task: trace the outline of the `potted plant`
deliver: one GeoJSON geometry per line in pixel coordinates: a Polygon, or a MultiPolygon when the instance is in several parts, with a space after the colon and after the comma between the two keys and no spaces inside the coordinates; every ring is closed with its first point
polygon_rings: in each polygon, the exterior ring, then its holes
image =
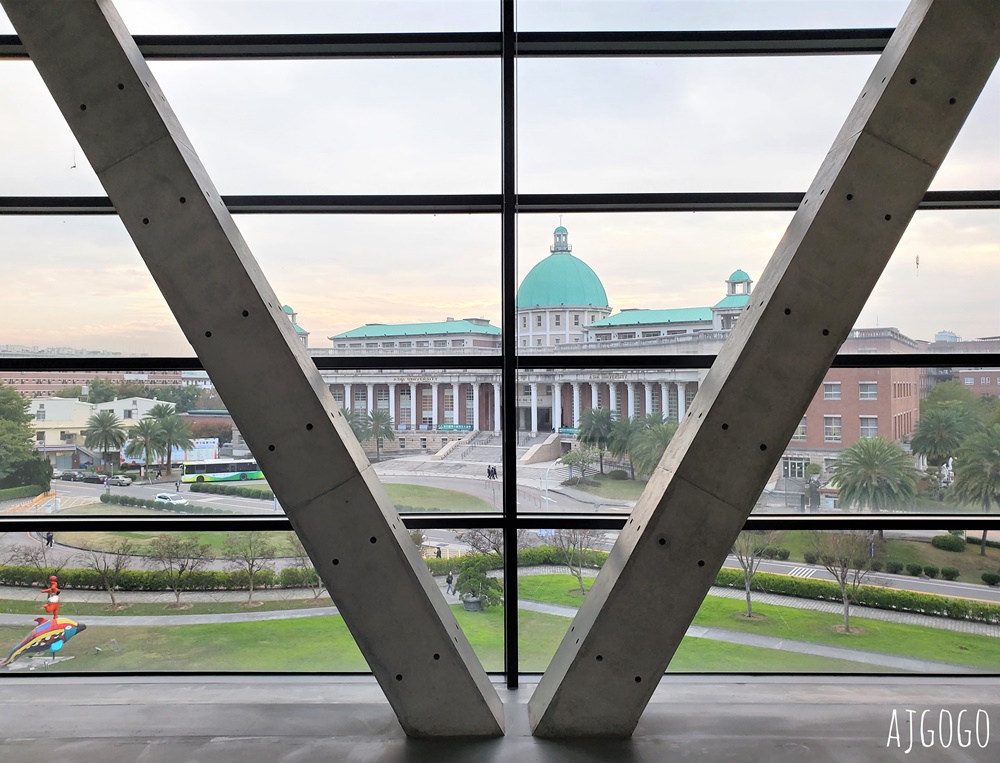
{"type": "Polygon", "coordinates": [[[503,590],[498,579],[487,574],[492,566],[492,560],[488,555],[479,554],[467,557],[460,565],[455,590],[462,600],[464,608],[468,611],[479,611],[490,606],[501,605],[503,598],[503,590]]]}

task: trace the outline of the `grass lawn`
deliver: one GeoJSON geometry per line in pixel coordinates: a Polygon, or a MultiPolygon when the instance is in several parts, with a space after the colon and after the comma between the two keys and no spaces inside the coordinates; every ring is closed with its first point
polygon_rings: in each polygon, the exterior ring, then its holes
{"type": "MultiPolygon", "coordinates": [[[[86,531],[88,532],[57,532],[54,537],[58,543],[78,548],[105,550],[113,548],[120,539],[126,538],[132,541],[135,554],[140,555],[147,553],[146,547],[163,531],[136,531],[102,532],[86,531]]],[[[201,543],[209,545],[213,556],[222,557],[228,533],[219,531],[172,531],[171,535],[184,539],[197,538],[201,543]]],[[[276,547],[277,556],[291,556],[292,548],[287,539],[287,534],[283,532],[269,533],[269,539],[276,547]]]]}
{"type": "MultiPolygon", "coordinates": [[[[808,642],[996,670],[1000,670],[1000,638],[967,634],[924,626],[906,625],[862,618],[851,618],[852,627],[859,627],[862,632],[846,634],[835,632],[834,627],[842,624],[842,617],[806,609],[754,604],[754,614],[764,615],[764,619],[749,621],[739,615],[745,611],[745,601],[708,596],[694,619],[694,624],[808,642]]],[[[570,606],[579,606],[580,600],[576,578],[570,575],[543,575],[520,578],[519,598],[570,606]]],[[[593,580],[584,578],[587,588],[593,580]]]]}
{"type": "Polygon", "coordinates": [[[637,500],[645,488],[646,480],[612,480],[605,475],[597,474],[588,474],[588,478],[597,482],[597,486],[577,485],[570,486],[575,490],[579,490],[604,498],[631,501],[637,500]]]}
{"type": "MultiPolygon", "coordinates": [[[[1000,567],[1000,549],[987,547],[986,557],[979,555],[979,545],[967,545],[963,553],[951,552],[936,548],[928,542],[892,539],[886,539],[886,559],[899,561],[904,564],[917,563],[924,565],[934,565],[939,568],[954,567],[961,571],[958,581],[986,585],[981,578],[981,574],[986,571],[997,571],[1000,567]]],[[[789,549],[790,553],[789,561],[800,562],[804,560],[804,552],[812,548],[809,531],[783,531],[776,545],[789,549]]]]}
{"type": "Polygon", "coordinates": [[[439,488],[401,483],[384,483],[384,488],[397,507],[409,507],[415,510],[428,511],[487,512],[497,511],[495,506],[485,500],[464,492],[439,488]]]}
{"type": "MultiPolygon", "coordinates": [[[[328,671],[367,672],[368,667],[340,616],[215,625],[128,627],[91,627],[71,640],[62,654],[75,658],[59,664],[51,672],[204,670],[209,671],[318,672],[328,671]]],[[[698,639],[685,639],[669,669],[681,671],[790,671],[867,672],[879,669],[873,666],[698,639]]],[[[568,627],[568,618],[524,611],[520,613],[520,666],[523,671],[544,671],[568,627]]],[[[486,671],[502,670],[502,608],[469,614],[456,604],[453,611],[486,671]]],[[[10,648],[27,633],[27,627],[0,626],[0,652],[10,648]]]]}
{"type": "MultiPolygon", "coordinates": [[[[244,607],[245,595],[241,601],[228,601],[190,604],[188,608],[180,610],[167,608],[167,602],[153,603],[135,603],[123,608],[112,610],[109,603],[62,602],[59,615],[83,621],[89,616],[118,616],[123,617],[177,615],[201,615],[296,610],[332,606],[332,600],[325,594],[316,599],[292,599],[276,601],[264,601],[250,608],[244,607]]],[[[42,605],[44,597],[40,595],[37,601],[15,600],[0,600],[0,614],[24,614],[32,617],[43,616],[42,605]]],[[[185,604],[185,596],[182,592],[181,603],[185,604]]],[[[170,594],[170,604],[175,599],[170,594]]]]}

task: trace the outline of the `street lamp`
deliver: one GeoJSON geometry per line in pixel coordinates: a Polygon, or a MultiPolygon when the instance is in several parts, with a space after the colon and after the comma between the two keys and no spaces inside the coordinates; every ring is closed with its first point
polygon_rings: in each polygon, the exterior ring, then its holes
{"type": "Polygon", "coordinates": [[[551,463],[546,469],[544,475],[544,498],[546,511],[549,507],[548,500],[549,502],[548,493],[548,475],[551,468],[558,464],[562,464],[561,457],[551,463]]]}

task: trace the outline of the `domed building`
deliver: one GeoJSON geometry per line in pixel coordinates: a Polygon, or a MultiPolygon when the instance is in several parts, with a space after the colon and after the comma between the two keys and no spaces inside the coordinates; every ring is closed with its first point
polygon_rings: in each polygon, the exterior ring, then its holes
{"type": "Polygon", "coordinates": [[[526,348],[551,347],[584,342],[586,327],[608,316],[611,312],[604,286],[595,272],[582,260],[573,255],[566,228],[561,225],[554,230],[554,242],[550,248],[550,255],[535,265],[523,279],[516,298],[519,346],[526,348]]]}

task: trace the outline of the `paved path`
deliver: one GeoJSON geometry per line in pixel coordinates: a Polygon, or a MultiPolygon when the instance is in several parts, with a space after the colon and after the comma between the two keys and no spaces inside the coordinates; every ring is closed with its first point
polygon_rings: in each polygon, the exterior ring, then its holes
{"type": "MultiPolygon", "coordinates": [[[[844,660],[899,670],[930,673],[978,673],[982,671],[971,667],[747,633],[692,625],[685,635],[692,637],[844,660]]],[[[306,609],[203,615],[113,616],[88,616],[80,618],[89,626],[156,626],[248,622],[339,615],[335,606],[306,609]]],[[[915,625],[1000,638],[1000,626],[851,606],[851,616],[915,625]]],[[[841,614],[842,604],[768,594],[754,593],[753,602],[841,614]]],[[[181,595],[184,602],[193,603],[243,601],[247,595],[238,591],[188,592],[181,595]]],[[[311,589],[262,589],[254,594],[256,601],[298,600],[312,598],[311,589]]],[[[576,616],[577,608],[520,599],[519,609],[569,618],[576,616]]],[[[174,602],[174,594],[151,592],[121,592],[116,596],[121,602],[166,603],[174,602]]],[[[106,604],[108,599],[106,592],[64,591],[61,595],[63,606],[73,602],[106,604]]],[[[41,609],[42,598],[36,589],[22,588],[0,588],[0,599],[38,600],[41,609]]],[[[520,568],[519,576],[569,573],[566,567],[539,566],[520,568]]],[[[30,625],[31,615],[1,614],[0,625],[30,625]]],[[[745,593],[739,589],[712,587],[709,595],[742,600],[745,593]]],[[[461,603],[457,596],[445,593],[444,578],[435,578],[448,605],[461,603]]],[[[595,576],[596,570],[586,570],[587,577],[595,576]]]]}

